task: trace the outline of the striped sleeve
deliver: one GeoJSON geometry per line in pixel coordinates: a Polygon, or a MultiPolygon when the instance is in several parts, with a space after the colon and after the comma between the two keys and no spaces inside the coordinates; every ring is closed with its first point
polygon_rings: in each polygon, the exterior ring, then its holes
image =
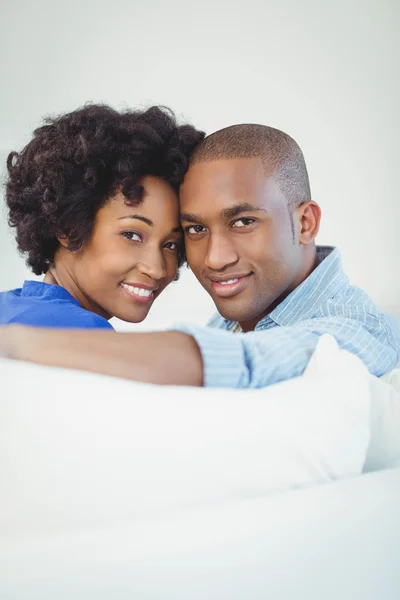
{"type": "Polygon", "coordinates": [[[204,367],[204,385],[210,387],[255,388],[264,387],[302,374],[317,344],[319,337],[324,334],[330,334],[336,339],[340,347],[350,351],[361,359],[373,375],[381,376],[395,367],[400,357],[400,344],[393,344],[384,322],[378,317],[372,317],[369,323],[362,323],[356,320],[340,316],[306,320],[295,326],[277,327],[270,329],[234,335],[229,332],[185,324],[175,328],[193,336],[200,348],[204,367]]]}

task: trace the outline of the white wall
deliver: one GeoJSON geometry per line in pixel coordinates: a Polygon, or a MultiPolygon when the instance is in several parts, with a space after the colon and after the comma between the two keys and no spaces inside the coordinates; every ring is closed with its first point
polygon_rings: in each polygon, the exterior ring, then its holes
{"type": "MultiPolygon", "coordinates": [[[[339,245],[346,268],[353,282],[365,288],[378,303],[388,306],[400,304],[400,203],[398,199],[398,140],[400,132],[399,37],[400,4],[395,0],[318,1],[314,0],[259,0],[191,2],[187,0],[152,1],[46,0],[1,0],[0,51],[3,63],[0,75],[0,158],[3,164],[7,151],[20,148],[43,115],[71,110],[89,100],[107,102],[117,107],[160,103],[169,105],[180,115],[208,132],[237,122],[258,122],[282,128],[298,140],[304,151],[309,168],[314,198],[323,208],[323,222],[319,242],[339,245]]],[[[210,300],[188,273],[158,300],[144,326],[151,329],[184,318],[202,322],[211,312],[210,300]]],[[[0,221],[0,290],[18,285],[26,275],[22,260],[16,254],[3,217],[0,221]]]]}

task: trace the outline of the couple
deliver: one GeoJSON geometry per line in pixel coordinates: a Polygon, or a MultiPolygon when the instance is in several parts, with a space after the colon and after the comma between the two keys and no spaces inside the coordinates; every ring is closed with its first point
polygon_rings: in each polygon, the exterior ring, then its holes
{"type": "Polygon", "coordinates": [[[322,211],[312,199],[303,154],[294,140],[281,131],[260,125],[234,125],[206,137],[188,125],[178,126],[170,112],[154,107],[145,112],[119,113],[103,106],[90,106],[51,121],[35,132],[35,137],[20,155],[11,154],[8,163],[9,174],[6,196],[12,225],[16,227],[18,245],[36,274],[45,273],[44,283],[26,282],[22,289],[0,294],[0,324],[25,324],[0,329],[0,355],[42,364],[82,369],[153,383],[233,387],[262,387],[302,374],[321,334],[330,333],[341,346],[360,357],[373,375],[381,376],[394,368],[400,358],[400,331],[394,319],[381,313],[363,291],[350,285],[343,272],[338,249],[315,246],[322,211]],[[185,259],[216,305],[218,316],[206,327],[181,324],[171,331],[156,333],[117,333],[98,329],[112,329],[108,321],[113,315],[130,322],[143,321],[157,295],[177,277],[179,266],[185,259]]]}

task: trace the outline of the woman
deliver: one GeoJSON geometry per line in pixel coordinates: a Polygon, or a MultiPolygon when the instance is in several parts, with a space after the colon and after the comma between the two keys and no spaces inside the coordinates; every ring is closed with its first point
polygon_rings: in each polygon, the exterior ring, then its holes
{"type": "Polygon", "coordinates": [[[0,293],[0,324],[18,323],[37,326],[83,328],[112,328],[108,320],[114,316],[129,322],[139,322],[145,319],[153,302],[176,277],[183,258],[183,243],[179,224],[178,189],[186,171],[191,150],[205,135],[188,125],[178,126],[171,111],[154,106],[146,111],[120,112],[103,105],[88,105],[71,113],[46,121],[45,125],[36,130],[31,141],[20,154],[12,152],[7,160],[8,174],[6,193],[10,225],[15,228],[19,250],[27,255],[27,263],[36,275],[44,274],[43,282],[25,281],[21,289],[0,293]]]}

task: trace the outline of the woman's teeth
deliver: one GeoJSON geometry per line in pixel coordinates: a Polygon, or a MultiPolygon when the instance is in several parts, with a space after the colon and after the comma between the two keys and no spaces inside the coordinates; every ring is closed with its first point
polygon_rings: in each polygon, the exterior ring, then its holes
{"type": "Polygon", "coordinates": [[[134,287],[127,284],[122,283],[121,285],[130,292],[137,295],[144,297],[148,297],[152,295],[153,294],[153,290],[149,290],[137,287],[134,287]]]}

